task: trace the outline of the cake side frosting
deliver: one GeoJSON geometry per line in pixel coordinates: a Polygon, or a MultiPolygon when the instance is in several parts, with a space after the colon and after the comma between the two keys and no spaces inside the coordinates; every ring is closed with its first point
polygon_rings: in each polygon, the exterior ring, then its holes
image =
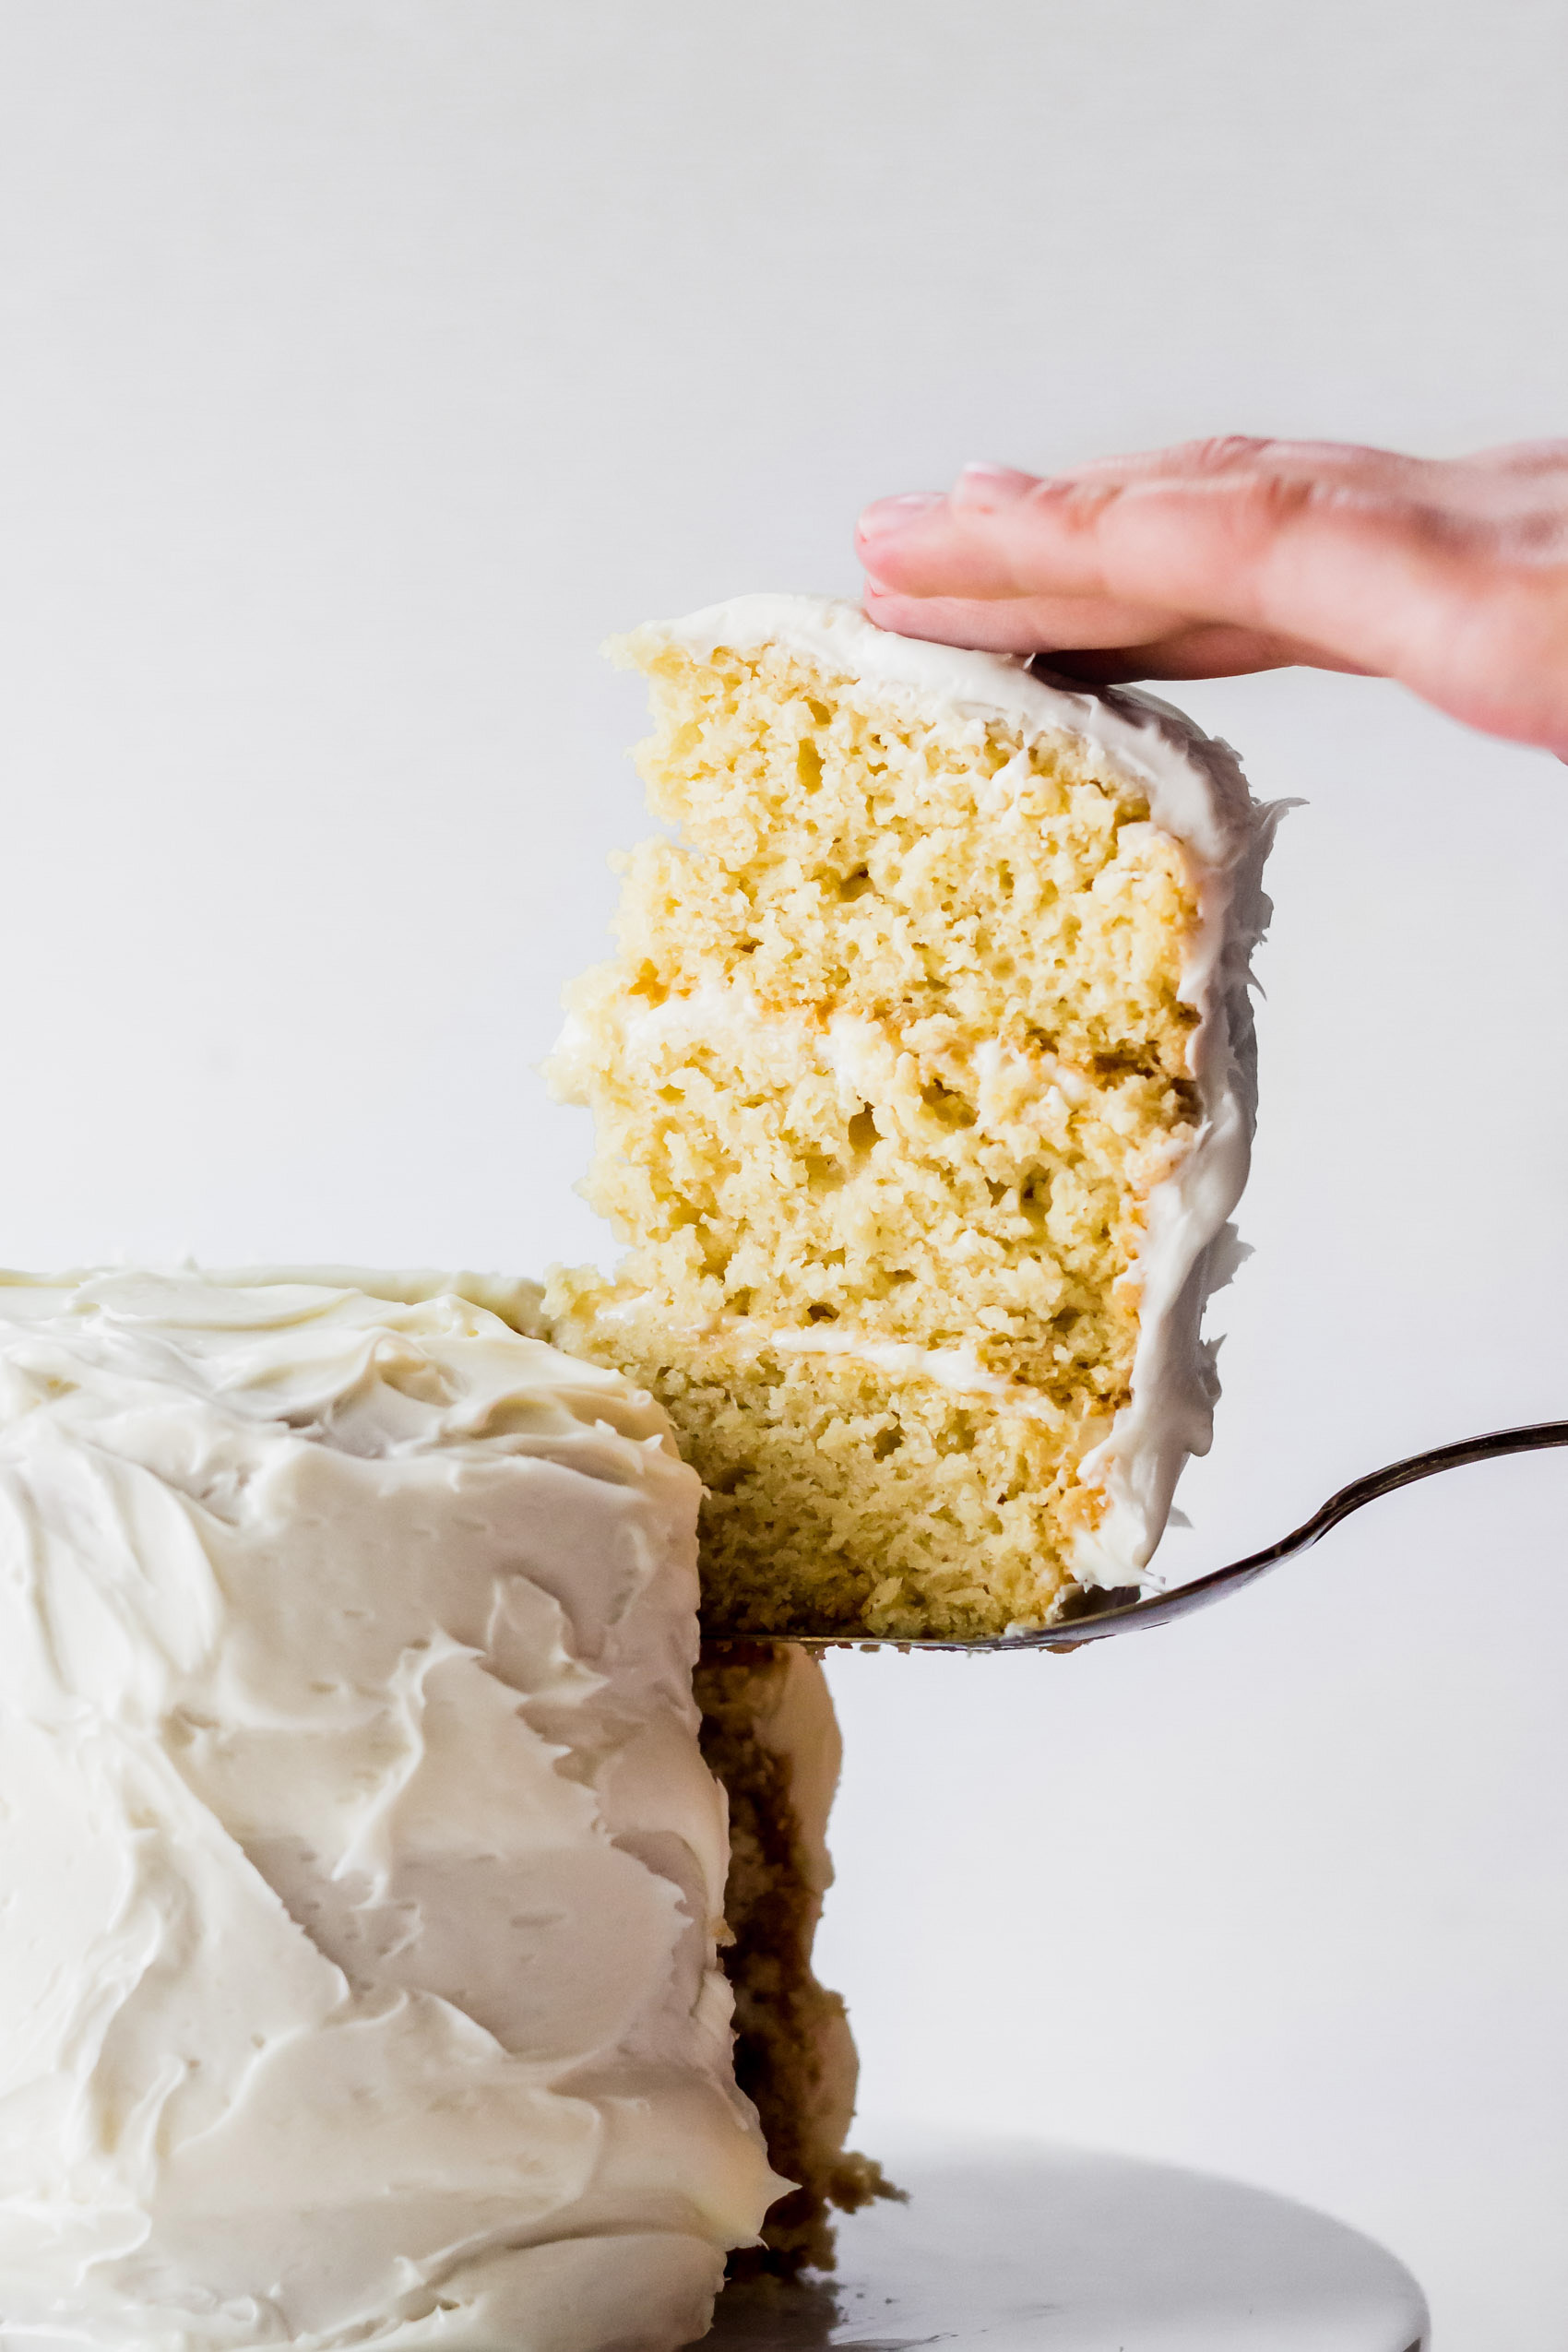
{"type": "Polygon", "coordinates": [[[15,1801],[0,1822],[0,2338],[29,2346],[455,2346],[580,2352],[610,2343],[664,2350],[701,2332],[728,2248],[753,2241],[779,2181],[731,2069],[731,1996],[715,1962],[728,1855],[723,1798],[700,1760],[694,1703],[695,1487],[656,1407],[612,1373],[569,1360],[452,1293],[402,1304],[343,1287],[120,1275],[0,1285],[0,1770],[15,1801]]]}

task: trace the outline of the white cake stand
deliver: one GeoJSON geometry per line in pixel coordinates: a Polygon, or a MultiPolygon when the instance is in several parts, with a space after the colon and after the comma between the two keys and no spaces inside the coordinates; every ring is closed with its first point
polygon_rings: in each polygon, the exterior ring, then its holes
{"type": "Polygon", "coordinates": [[[909,2352],[935,2344],[986,2352],[1425,2352],[1431,2325],[1422,2290],[1395,2257],[1348,2227],[1277,2196],[1208,2176],[1111,2156],[1020,2143],[925,2141],[889,2147],[879,2134],[876,2152],[910,2197],[907,2205],[881,2204],[841,2224],[837,2278],[784,2289],[770,2281],[727,2290],[706,2347],[747,2346],[750,2352],[909,2352]]]}

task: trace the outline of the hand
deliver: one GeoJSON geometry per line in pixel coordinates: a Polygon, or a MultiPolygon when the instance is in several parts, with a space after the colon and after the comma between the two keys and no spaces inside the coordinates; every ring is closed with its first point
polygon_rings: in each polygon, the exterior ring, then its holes
{"type": "Polygon", "coordinates": [[[1091,464],[1043,481],[1003,467],[969,466],[949,493],[881,500],[865,510],[857,531],[870,618],[902,635],[1051,659],[1051,665],[1096,683],[1219,676],[1296,663],[1393,678],[1466,724],[1568,756],[1568,441],[1528,444],[1444,462],[1346,445],[1231,438],[1091,464]]]}

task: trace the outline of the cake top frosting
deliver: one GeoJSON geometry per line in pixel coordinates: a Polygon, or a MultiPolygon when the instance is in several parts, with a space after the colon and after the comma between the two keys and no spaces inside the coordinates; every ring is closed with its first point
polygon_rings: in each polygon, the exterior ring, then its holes
{"type": "Polygon", "coordinates": [[[403,1299],[370,1295],[350,1274],[255,1278],[102,1270],[55,1279],[0,1274],[0,1348],[11,1371],[41,1351],[62,1350],[101,1376],[57,1403],[66,1420],[101,1411],[104,1396],[147,1382],[251,1424],[277,1423],[349,1453],[387,1456],[461,1444],[516,1452],[580,1439],[590,1451],[610,1432],[675,1454],[666,1418],[654,1403],[612,1372],[564,1356],[452,1288],[403,1299]]]}

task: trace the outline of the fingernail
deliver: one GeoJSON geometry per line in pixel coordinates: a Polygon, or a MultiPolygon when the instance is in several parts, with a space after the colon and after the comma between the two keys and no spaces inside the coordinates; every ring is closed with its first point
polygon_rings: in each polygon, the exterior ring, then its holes
{"type": "Polygon", "coordinates": [[[865,589],[869,594],[880,596],[895,593],[885,582],[868,570],[863,575],[865,589]]]}
{"type": "Polygon", "coordinates": [[[1038,478],[1019,469],[988,461],[971,461],[963,467],[951,492],[952,504],[966,509],[989,509],[1016,502],[1035,486],[1038,478]]]}
{"type": "Polygon", "coordinates": [[[945,493],[927,493],[905,494],[874,501],[862,510],[857,527],[861,536],[885,538],[898,533],[945,502],[945,493]]]}

